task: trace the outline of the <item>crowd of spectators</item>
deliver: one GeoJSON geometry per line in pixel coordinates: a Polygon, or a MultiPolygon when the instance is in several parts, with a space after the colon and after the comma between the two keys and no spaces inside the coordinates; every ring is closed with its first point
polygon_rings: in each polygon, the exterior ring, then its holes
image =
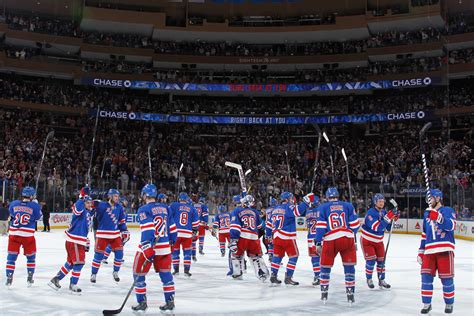
{"type": "Polygon", "coordinates": [[[468,49],[454,50],[449,52],[449,64],[455,64],[464,63],[462,64],[468,63],[472,63],[474,60],[474,49],[472,48],[466,48],[468,49]]]}
{"type": "Polygon", "coordinates": [[[72,107],[95,108],[99,106],[103,109],[115,111],[133,111],[159,113],[191,113],[224,114],[229,113],[248,114],[351,114],[379,113],[430,110],[448,107],[459,107],[472,106],[474,98],[474,86],[471,79],[454,81],[448,86],[437,86],[429,88],[405,89],[403,93],[398,90],[378,91],[371,95],[328,96],[297,98],[254,98],[194,97],[158,95],[152,94],[139,90],[127,90],[98,88],[74,85],[68,81],[38,79],[27,77],[2,76],[0,80],[0,95],[5,99],[18,100],[28,102],[72,107]]]}
{"type": "Polygon", "coordinates": [[[5,21],[11,29],[33,32],[43,33],[60,36],[77,37],[81,37],[81,31],[79,30],[79,26],[76,21],[63,19],[42,17],[37,15],[27,15],[7,14],[5,17],[5,21]]]}
{"type": "Polygon", "coordinates": [[[113,73],[132,74],[136,74],[149,73],[153,72],[152,65],[144,63],[129,63],[122,61],[102,61],[82,60],[82,71],[89,72],[102,72],[113,73]]]}
{"type": "MultiPolygon", "coordinates": [[[[224,161],[236,161],[253,170],[248,179],[259,202],[265,205],[269,195],[277,195],[288,187],[299,195],[310,187],[315,156],[316,135],[311,126],[258,126],[171,124],[150,126],[147,122],[129,122],[117,120],[100,120],[92,166],[92,187],[103,191],[110,187],[117,187],[136,203],[138,190],[148,181],[147,154],[147,145],[153,137],[158,147],[152,149],[152,162],[154,181],[162,191],[172,196],[176,185],[176,171],[180,163],[184,162],[179,189],[191,192],[205,192],[211,204],[220,203],[239,191],[239,181],[236,173],[224,166],[224,161]],[[287,178],[285,150],[288,154],[292,172],[291,179],[287,178]]],[[[0,109],[0,128],[4,137],[0,139],[0,179],[7,180],[9,191],[17,195],[21,188],[34,182],[34,177],[43,147],[44,139],[49,130],[55,129],[56,133],[48,148],[41,175],[40,196],[50,203],[53,196],[67,206],[74,198],[74,192],[84,184],[91,152],[91,143],[94,127],[93,118],[63,116],[46,113],[0,109]]],[[[328,127],[326,131],[335,144],[334,152],[338,153],[343,146],[349,158],[354,200],[361,212],[366,206],[371,195],[383,185],[386,192],[399,194],[403,188],[418,187],[424,181],[420,165],[417,134],[421,123],[393,122],[378,125],[378,131],[364,136],[350,136],[343,125],[328,127]]],[[[468,199],[472,181],[470,170],[473,144],[471,131],[456,139],[446,139],[437,132],[429,135],[428,149],[433,185],[442,188],[448,197],[451,191],[460,188],[466,191],[468,199]]],[[[320,195],[332,181],[332,174],[329,162],[329,147],[322,145],[319,157],[319,165],[315,182],[315,192],[320,195]]],[[[337,153],[334,158],[335,182],[346,199],[348,194],[346,182],[345,161],[337,153]]],[[[416,213],[409,216],[420,216],[416,213]]]]}

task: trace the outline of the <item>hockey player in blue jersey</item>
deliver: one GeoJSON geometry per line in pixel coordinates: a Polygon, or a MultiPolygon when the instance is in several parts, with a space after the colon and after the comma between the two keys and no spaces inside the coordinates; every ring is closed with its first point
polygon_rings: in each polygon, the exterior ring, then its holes
{"type": "Polygon", "coordinates": [[[151,267],[153,265],[155,272],[158,273],[162,283],[165,301],[164,305],[160,306],[160,310],[164,312],[172,312],[175,306],[174,302],[175,290],[173,276],[171,273],[171,246],[176,240],[177,229],[172,215],[166,203],[166,196],[163,194],[158,194],[155,184],[146,184],[141,191],[141,196],[145,204],[138,209],[137,216],[140,226],[141,234],[139,248],[135,256],[133,268],[135,283],[135,291],[138,304],[132,307],[133,312],[145,312],[147,309],[146,285],[145,278],[151,267]]]}
{"type": "Polygon", "coordinates": [[[110,189],[108,192],[108,201],[100,201],[93,212],[98,221],[98,228],[96,234],[95,252],[93,261],[90,282],[96,283],[97,274],[99,270],[104,254],[106,248],[110,244],[114,255],[113,279],[117,282],[121,281],[118,275],[122,262],[123,256],[123,244],[130,239],[130,234],[127,228],[125,214],[123,208],[119,203],[120,194],[118,190],[114,189],[110,189]]]}
{"type": "MultiPolygon", "coordinates": [[[[230,213],[231,217],[232,215],[232,213],[241,209],[242,208],[241,201],[241,196],[240,194],[238,195],[234,195],[232,198],[232,200],[234,208],[230,213]]],[[[228,256],[228,260],[229,270],[227,274],[227,276],[231,276],[233,275],[232,258],[232,253],[233,252],[229,251],[228,256]]],[[[240,269],[246,270],[245,267],[240,269]]],[[[246,262],[244,258],[244,265],[245,263],[246,262]]]]}
{"type": "Polygon", "coordinates": [[[177,228],[177,240],[173,247],[172,260],[174,270],[173,274],[178,276],[179,272],[180,257],[181,247],[183,250],[184,275],[187,277],[191,277],[190,269],[191,267],[192,243],[193,237],[197,236],[200,221],[199,220],[198,213],[190,201],[187,193],[181,192],[178,197],[179,202],[173,202],[170,206],[170,210],[177,228]]]}
{"type": "Polygon", "coordinates": [[[423,221],[423,231],[417,260],[421,265],[421,291],[422,301],[424,305],[420,314],[429,314],[432,308],[431,303],[433,292],[433,282],[437,272],[443,286],[443,295],[445,303],[445,313],[452,313],[455,293],[454,284],[454,255],[455,245],[454,230],[456,226],[456,215],[454,209],[443,205],[443,195],[441,191],[433,188],[430,192],[431,198],[428,202],[429,208],[425,210],[423,221]]]}
{"type": "Polygon", "coordinates": [[[308,248],[308,253],[311,259],[312,266],[314,277],[312,285],[316,286],[320,285],[320,281],[319,277],[320,273],[320,258],[316,251],[316,247],[314,243],[314,240],[316,236],[316,229],[317,221],[319,216],[319,212],[317,208],[319,205],[319,199],[315,194],[314,201],[311,208],[306,211],[306,223],[308,232],[307,236],[308,248]]]}
{"type": "Polygon", "coordinates": [[[229,243],[230,241],[230,222],[231,214],[226,211],[226,205],[218,205],[218,214],[214,217],[212,235],[217,238],[219,242],[219,246],[221,254],[221,258],[225,256],[225,252],[226,242],[229,243]]]}
{"type": "Polygon", "coordinates": [[[254,203],[254,199],[251,195],[247,195],[241,199],[242,207],[237,207],[232,213],[231,217],[230,234],[231,240],[229,245],[229,249],[232,253],[231,259],[232,265],[232,277],[235,279],[241,279],[242,277],[244,264],[242,259],[246,252],[254,267],[255,273],[258,279],[265,281],[268,277],[269,273],[262,256],[262,252],[258,235],[258,230],[262,225],[262,221],[258,211],[253,208],[254,203]]]}
{"type": "Polygon", "coordinates": [[[277,206],[278,202],[274,197],[270,197],[269,200],[269,206],[265,211],[266,216],[265,225],[265,241],[267,245],[268,249],[268,254],[270,263],[271,263],[273,256],[274,250],[273,250],[272,229],[273,228],[272,223],[272,212],[275,206],[277,206]]]}
{"type": "Polygon", "coordinates": [[[285,254],[289,257],[284,282],[288,285],[298,285],[300,284],[292,279],[298,259],[299,253],[296,241],[297,237],[296,228],[296,217],[303,216],[314,201],[314,194],[310,193],[304,197],[302,202],[298,205],[295,204],[295,199],[292,193],[288,192],[284,192],[280,194],[281,204],[276,206],[272,212],[272,235],[274,251],[271,266],[271,275],[270,282],[274,285],[278,285],[282,283],[277,277],[281,262],[285,254]]]}
{"type": "Polygon", "coordinates": [[[354,303],[356,253],[355,236],[360,226],[359,218],[352,204],[347,202],[339,201],[339,193],[336,187],[329,187],[326,192],[326,198],[328,202],[324,203],[318,207],[319,211],[319,216],[317,224],[315,242],[317,251],[321,258],[320,263],[321,267],[320,280],[323,304],[327,301],[330,276],[331,269],[334,263],[334,260],[338,253],[340,254],[344,268],[347,299],[350,304],[354,303]]]}
{"type": "MultiPolygon", "coordinates": [[[[128,212],[128,202],[126,198],[125,197],[121,197],[119,200],[119,204],[122,205],[123,209],[124,209],[125,217],[126,219],[128,212]]],[[[104,253],[104,256],[102,260],[102,264],[108,264],[107,260],[110,254],[112,249],[110,244],[109,244],[106,249],[104,253]]],[[[122,244],[125,245],[126,241],[122,244]]],[[[123,260],[122,261],[123,263],[123,260]]]]}
{"type": "Polygon", "coordinates": [[[205,234],[209,227],[208,223],[209,221],[209,212],[207,204],[206,206],[206,201],[204,195],[198,198],[198,202],[194,204],[194,207],[198,212],[200,223],[197,237],[193,241],[193,246],[192,257],[194,261],[197,261],[196,254],[196,243],[199,242],[199,254],[204,255],[203,249],[204,249],[205,234]]]}
{"type": "Polygon", "coordinates": [[[361,243],[362,249],[366,263],[365,269],[367,282],[369,288],[374,288],[372,277],[374,267],[377,263],[377,271],[379,283],[379,287],[382,289],[388,289],[391,287],[385,280],[385,250],[383,242],[384,234],[385,230],[389,231],[392,227],[392,221],[398,220],[398,211],[395,209],[387,212],[384,208],[385,204],[385,197],[379,193],[372,198],[373,207],[368,210],[361,229],[361,243]]]}
{"type": "Polygon", "coordinates": [[[11,287],[15,268],[15,264],[22,246],[23,252],[27,260],[27,284],[29,288],[34,282],[33,277],[36,265],[36,241],[34,235],[35,231],[36,221],[40,219],[41,215],[41,208],[39,204],[33,201],[36,196],[36,192],[34,188],[28,186],[22,189],[22,200],[16,200],[11,202],[9,207],[10,221],[8,243],[7,247],[8,251],[6,267],[6,285],[11,287]]]}
{"type": "Polygon", "coordinates": [[[60,282],[72,269],[69,289],[74,294],[80,294],[82,291],[77,284],[83,267],[85,263],[85,253],[89,251],[89,247],[90,243],[88,237],[89,228],[91,224],[91,217],[90,213],[93,206],[93,202],[91,197],[87,195],[80,197],[76,203],[72,207],[72,218],[69,227],[65,232],[67,257],[66,263],[62,266],[56,275],[52,278],[48,284],[50,287],[57,291],[61,288],[60,282]]]}

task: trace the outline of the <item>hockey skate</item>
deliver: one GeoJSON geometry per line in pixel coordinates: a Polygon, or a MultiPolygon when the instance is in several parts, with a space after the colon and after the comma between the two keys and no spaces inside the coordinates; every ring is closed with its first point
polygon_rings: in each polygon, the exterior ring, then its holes
{"type": "Polygon", "coordinates": [[[185,269],[184,272],[184,276],[188,278],[189,278],[193,275],[189,272],[189,269],[185,269]]]}
{"type": "Polygon", "coordinates": [[[225,252],[221,252],[221,257],[225,257],[225,252]]]}
{"type": "Polygon", "coordinates": [[[350,306],[352,306],[355,301],[354,293],[352,289],[350,288],[346,288],[347,300],[350,306]]]}
{"type": "Polygon", "coordinates": [[[391,287],[391,285],[385,282],[387,281],[384,280],[379,280],[379,288],[382,289],[390,289],[391,287]]]}
{"type": "Polygon", "coordinates": [[[199,250],[199,254],[202,255],[206,254],[203,252],[203,248],[200,248],[199,250]]]}
{"type": "Polygon", "coordinates": [[[167,314],[172,314],[174,310],[175,306],[175,305],[173,300],[170,300],[166,302],[165,305],[163,305],[159,307],[161,312],[167,314]]]}
{"type": "Polygon", "coordinates": [[[135,313],[144,313],[147,309],[148,308],[146,300],[144,300],[136,305],[132,306],[132,311],[135,313]]]}
{"type": "Polygon", "coordinates": [[[59,281],[60,281],[59,278],[56,276],[52,278],[48,284],[48,286],[49,286],[53,289],[57,291],[62,287],[60,286],[59,281]]]}
{"type": "Polygon", "coordinates": [[[8,288],[9,287],[12,285],[13,278],[13,274],[11,273],[7,275],[7,279],[5,284],[8,288]]]}
{"type": "Polygon", "coordinates": [[[322,300],[324,305],[325,305],[328,299],[328,286],[321,286],[321,300],[322,300]]]}
{"type": "Polygon", "coordinates": [[[372,279],[367,279],[367,284],[370,289],[374,289],[374,287],[375,287],[372,279]]]}
{"type": "Polygon", "coordinates": [[[113,277],[115,281],[116,282],[120,282],[120,277],[118,275],[118,271],[114,271],[113,273],[113,277]]]}
{"type": "Polygon", "coordinates": [[[80,295],[82,291],[77,285],[78,284],[72,284],[72,282],[69,286],[69,290],[71,291],[71,295],[72,294],[80,295]]]}
{"type": "Polygon", "coordinates": [[[197,258],[194,254],[192,257],[193,262],[197,262],[197,258]]]}
{"type": "Polygon", "coordinates": [[[97,275],[95,274],[91,274],[90,281],[92,283],[96,283],[96,281],[97,275]]]}
{"type": "Polygon", "coordinates": [[[271,287],[272,286],[278,286],[283,282],[277,278],[277,275],[273,274],[272,274],[270,278],[271,287]]]}
{"type": "Polygon", "coordinates": [[[178,276],[179,274],[179,268],[175,268],[172,274],[174,275],[172,276],[178,276]]]}
{"type": "Polygon", "coordinates": [[[445,312],[446,314],[450,314],[453,313],[453,304],[446,304],[445,308],[445,312]]]}
{"type": "Polygon", "coordinates": [[[424,304],[424,305],[420,313],[423,314],[429,314],[432,309],[432,308],[431,304],[424,304]]]}
{"type": "Polygon", "coordinates": [[[34,283],[33,277],[33,273],[32,272],[28,272],[27,283],[27,287],[31,287],[34,283]]]}
{"type": "Polygon", "coordinates": [[[107,259],[102,259],[101,264],[108,264],[108,263],[107,259]]]}
{"type": "Polygon", "coordinates": [[[314,277],[312,284],[314,286],[318,286],[320,285],[320,281],[319,277],[314,277]]]}
{"type": "Polygon", "coordinates": [[[291,276],[289,276],[285,275],[284,283],[287,285],[298,286],[299,284],[299,282],[294,281],[291,276]]]}

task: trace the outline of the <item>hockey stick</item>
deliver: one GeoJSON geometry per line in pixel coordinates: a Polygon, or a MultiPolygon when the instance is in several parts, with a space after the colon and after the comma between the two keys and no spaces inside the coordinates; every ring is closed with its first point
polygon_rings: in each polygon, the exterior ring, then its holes
{"type": "Polygon", "coordinates": [[[314,187],[314,183],[316,179],[316,171],[318,167],[318,161],[320,148],[321,136],[322,134],[320,129],[318,125],[317,124],[313,124],[313,126],[316,130],[318,134],[318,140],[316,154],[313,170],[313,176],[311,184],[311,188],[310,192],[313,193],[314,187]]]}
{"type": "Polygon", "coordinates": [[[148,146],[148,164],[149,170],[150,182],[149,182],[150,184],[153,183],[152,165],[151,152],[151,148],[153,147],[154,143],[154,138],[152,138],[148,146]]]}
{"type": "Polygon", "coordinates": [[[35,187],[35,191],[37,192],[39,184],[39,180],[40,178],[43,161],[45,157],[46,149],[49,139],[53,137],[54,135],[54,131],[52,131],[47,134],[44,145],[42,155],[40,162],[36,179],[35,187]]]}
{"type": "Polygon", "coordinates": [[[247,188],[245,179],[245,175],[241,165],[239,164],[227,161],[225,162],[225,166],[237,169],[239,177],[241,188],[243,193],[247,193],[247,188]]]}
{"type": "Polygon", "coordinates": [[[344,159],[346,163],[346,173],[348,184],[349,194],[350,202],[352,205],[352,190],[350,178],[349,172],[348,161],[344,148],[342,148],[342,154],[344,159]]]}
{"type": "Polygon", "coordinates": [[[177,178],[176,193],[176,199],[178,199],[179,189],[180,191],[179,182],[180,174],[183,168],[184,164],[182,162],[178,170],[177,174],[177,178]]]}
{"type": "MultiPolygon", "coordinates": [[[[392,224],[391,228],[389,232],[389,235],[385,252],[383,263],[385,264],[389,247],[394,223],[392,219],[391,224],[392,224]]],[[[398,208],[398,204],[397,203],[394,199],[390,199],[390,203],[395,207],[393,208],[398,208]]]]}
{"type": "MultiPolygon", "coordinates": [[[[103,310],[103,315],[113,315],[120,314],[122,311],[132,292],[134,288],[139,275],[137,275],[134,279],[132,285],[129,290],[122,304],[119,309],[111,310],[103,310]]],[[[166,225],[164,223],[160,229],[160,230],[156,236],[159,238],[155,238],[156,240],[160,238],[165,229],[166,225]]],[[[146,259],[140,270],[143,270],[147,262],[146,259]]]]}
{"type": "Polygon", "coordinates": [[[92,144],[91,150],[90,157],[89,165],[86,179],[86,183],[90,188],[91,186],[91,177],[90,175],[92,164],[94,152],[94,148],[97,130],[99,117],[100,110],[100,106],[98,106],[96,114],[95,126],[94,128],[92,144]]]}
{"type": "Polygon", "coordinates": [[[332,175],[332,183],[334,187],[335,185],[334,169],[333,156],[333,151],[332,146],[326,133],[324,132],[323,131],[323,136],[327,143],[328,143],[330,151],[330,160],[332,175]]]}
{"type": "Polygon", "coordinates": [[[289,160],[288,153],[289,152],[285,151],[286,161],[287,166],[288,182],[288,191],[292,190],[291,189],[291,174],[289,160]]]}
{"type": "MultiPolygon", "coordinates": [[[[424,139],[426,135],[427,130],[431,128],[432,124],[431,122],[427,122],[420,131],[419,136],[420,147],[422,163],[423,165],[423,170],[426,189],[426,191],[428,206],[431,207],[430,203],[431,199],[431,196],[429,184],[429,177],[426,158],[425,152],[424,139]]],[[[431,221],[431,226],[433,239],[436,240],[436,237],[434,223],[435,222],[431,221]]]]}

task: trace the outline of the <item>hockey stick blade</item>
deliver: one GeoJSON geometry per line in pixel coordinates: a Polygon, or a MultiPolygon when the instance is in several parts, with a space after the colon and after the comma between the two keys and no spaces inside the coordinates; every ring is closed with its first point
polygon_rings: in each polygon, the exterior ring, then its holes
{"type": "Polygon", "coordinates": [[[427,130],[431,128],[432,124],[433,123],[430,122],[426,123],[420,131],[419,135],[420,139],[423,139],[425,134],[427,131],[427,130]]]}
{"type": "Polygon", "coordinates": [[[390,203],[396,208],[398,208],[398,205],[396,201],[392,198],[391,200],[390,198],[390,203]]]}
{"type": "Polygon", "coordinates": [[[225,166],[232,167],[230,168],[242,169],[242,166],[239,164],[227,161],[225,162],[225,166]]]}

